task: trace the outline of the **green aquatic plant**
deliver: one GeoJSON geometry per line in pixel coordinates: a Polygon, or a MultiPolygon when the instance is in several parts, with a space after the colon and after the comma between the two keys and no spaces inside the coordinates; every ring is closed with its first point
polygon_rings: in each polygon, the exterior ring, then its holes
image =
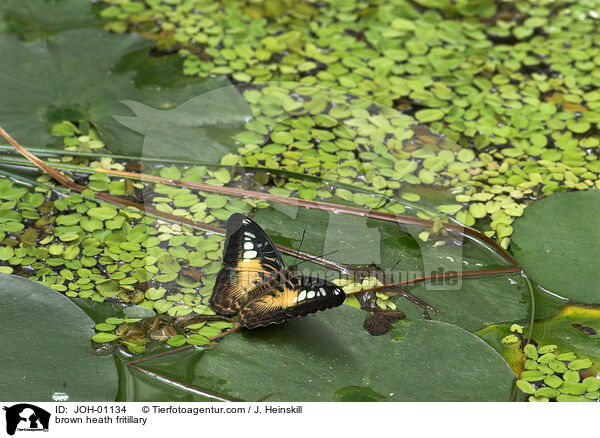
{"type": "MultiPolygon", "coordinates": [[[[588,11],[576,1],[562,1],[552,9],[536,2],[504,2],[499,10],[493,1],[457,6],[449,2],[305,2],[287,9],[284,1],[269,1],[263,5],[245,1],[174,4],[134,1],[124,3],[107,0],[102,15],[109,20],[106,28],[118,32],[135,28],[154,40],[160,47],[177,49],[185,57],[184,72],[192,76],[227,75],[236,82],[261,84],[266,81],[295,81],[307,87],[318,86],[339,90],[400,110],[467,148],[456,157],[451,154],[397,157],[389,160],[387,147],[365,152],[363,159],[376,162],[384,171],[366,182],[377,191],[394,187],[398,180],[440,184],[444,172],[460,176],[460,181],[470,188],[441,210],[469,226],[477,224],[508,247],[514,217],[519,217],[530,199],[568,189],[599,188],[597,147],[598,105],[600,96],[593,86],[598,70],[594,68],[598,54],[588,41],[599,37],[591,19],[577,20],[576,15],[588,16],[588,11]]],[[[324,132],[318,121],[314,129],[300,121],[273,136],[272,142],[264,141],[267,131],[260,119],[247,125],[248,131],[237,138],[243,143],[262,147],[240,151],[251,162],[266,160],[267,167],[297,168],[299,159],[306,160],[306,171],[318,172],[337,162],[327,153],[360,150],[360,143],[337,132],[324,132]],[[309,143],[317,141],[324,147],[317,152],[309,143]]],[[[345,112],[326,107],[318,95],[307,102],[296,101],[275,91],[264,94],[255,90],[246,94],[255,115],[269,118],[283,111],[325,111],[330,117],[320,121],[330,128],[345,112]]],[[[349,165],[340,169],[340,178],[357,176],[361,168],[349,165]]],[[[314,196],[309,188],[305,195],[314,196]]]]}
{"type": "Polygon", "coordinates": [[[548,401],[566,402],[571,401],[600,401],[600,375],[589,375],[589,369],[592,365],[592,361],[587,358],[578,358],[576,354],[571,352],[560,352],[557,346],[550,344],[538,347],[532,344],[527,344],[524,349],[525,358],[524,367],[516,384],[523,393],[529,395],[528,400],[533,402],[548,401]]]}
{"type": "MultiPolygon", "coordinates": [[[[593,224],[599,183],[598,138],[599,116],[597,28],[584,3],[573,1],[546,2],[338,1],[287,1],[105,1],[90,8],[79,5],[71,24],[60,13],[22,14],[16,1],[0,5],[0,33],[0,50],[10,62],[0,85],[10,131],[48,164],[65,173],[67,179],[56,185],[49,175],[34,175],[24,160],[7,153],[0,156],[0,271],[36,279],[84,307],[126,305],[149,313],[122,316],[112,308],[95,320],[94,348],[99,355],[119,345],[124,356],[178,350],[172,357],[193,360],[192,346],[205,353],[204,372],[189,381],[164,371],[154,359],[134,359],[123,375],[159,376],[195,393],[223,378],[220,354],[257,347],[240,334],[229,336],[219,349],[210,340],[233,329],[227,321],[191,321],[212,316],[207,300],[221,263],[223,221],[233,212],[250,213],[292,255],[304,228],[313,231],[302,248],[310,255],[323,255],[335,235],[338,255],[310,268],[326,275],[333,267],[344,274],[338,281],[351,296],[342,310],[303,320],[303,327],[335,345],[362,343],[369,352],[377,341],[387,353],[384,361],[420,364],[442,356],[434,371],[460,368],[449,345],[461,344],[486,359],[464,372],[485,377],[469,386],[454,372],[446,392],[433,378],[418,386],[377,385],[367,370],[358,367],[359,381],[343,373],[326,383],[328,400],[437,399],[507,399],[512,377],[504,360],[519,374],[523,338],[530,336],[543,347],[526,360],[518,385],[534,399],[582,399],[598,390],[588,374],[597,368],[596,316],[578,312],[543,289],[579,302],[598,303],[593,271],[580,270],[572,280],[562,271],[572,261],[584,268],[595,257],[592,233],[569,219],[583,198],[588,205],[577,216],[593,224]],[[348,307],[402,311],[407,320],[389,323],[390,333],[375,340],[361,328],[365,313],[348,307]],[[59,69],[54,58],[60,57],[67,73],[53,89],[15,91],[24,71],[35,85],[59,69]],[[481,270],[475,278],[451,278],[448,257],[458,260],[462,272],[481,270]],[[93,70],[78,61],[82,53],[105,55],[93,70]],[[109,32],[78,30],[87,23],[98,27],[95,11],[100,11],[109,32]],[[425,253],[444,268],[438,279],[425,269],[425,253]],[[518,272],[520,266],[542,286],[529,291],[518,272]],[[218,88],[218,100],[232,105],[211,108],[206,92],[218,88]],[[447,345],[427,345],[420,330],[447,340],[447,345]],[[536,319],[532,334],[523,322],[511,328],[491,324],[536,319]],[[358,239],[358,251],[339,251],[352,246],[344,232],[358,239]],[[210,154],[192,155],[199,145],[210,144],[210,154]],[[137,35],[110,35],[138,30],[156,46],[137,35]],[[472,226],[464,236],[451,227],[472,226]],[[503,359],[476,336],[504,355],[503,359]]],[[[262,399],[257,380],[211,388],[222,399],[262,399]]],[[[272,335],[279,348],[268,353],[303,357],[309,347],[285,329],[272,335]]],[[[328,379],[327,374],[296,373],[302,381],[291,388],[274,387],[284,398],[300,392],[312,399],[325,399],[305,388],[303,379],[328,379]]],[[[361,351],[350,351],[346,363],[364,362],[361,351]]],[[[331,365],[325,351],[315,352],[316,364],[331,365]]]]}

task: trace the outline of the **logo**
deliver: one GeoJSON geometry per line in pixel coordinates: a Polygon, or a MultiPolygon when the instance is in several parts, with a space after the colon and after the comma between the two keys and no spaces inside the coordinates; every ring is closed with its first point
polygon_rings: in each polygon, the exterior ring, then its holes
{"type": "Polygon", "coordinates": [[[10,407],[2,407],[6,412],[6,428],[8,435],[14,435],[16,430],[23,431],[48,431],[51,414],[43,409],[34,405],[22,403],[24,404],[17,404],[10,407]]]}

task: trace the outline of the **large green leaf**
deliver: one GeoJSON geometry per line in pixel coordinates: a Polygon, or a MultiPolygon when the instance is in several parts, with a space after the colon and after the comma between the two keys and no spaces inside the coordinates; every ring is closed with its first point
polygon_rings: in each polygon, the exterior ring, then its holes
{"type": "Polygon", "coordinates": [[[124,126],[144,135],[143,157],[155,157],[165,148],[175,148],[168,154],[195,160],[218,162],[218,158],[236,149],[232,137],[243,124],[249,115],[249,110],[246,103],[233,87],[229,86],[205,92],[187,101],[172,109],[168,106],[157,109],[136,100],[122,100],[123,104],[129,107],[136,117],[114,116],[114,118],[124,126]]]}
{"type": "MultiPolygon", "coordinates": [[[[439,310],[439,314],[430,313],[434,319],[451,323],[470,331],[478,330],[490,324],[508,321],[527,321],[531,314],[531,301],[529,291],[525,282],[518,273],[467,278],[463,278],[459,283],[451,282],[446,286],[442,283],[433,283],[436,287],[432,288],[430,283],[422,283],[406,289],[411,293],[421,298],[439,310]]],[[[539,289],[535,289],[535,309],[537,318],[542,318],[553,314],[565,305],[567,301],[547,293],[539,289]]],[[[421,308],[397,296],[392,299],[403,312],[410,318],[416,318],[422,312],[421,308]]]]}
{"type": "Polygon", "coordinates": [[[4,61],[0,72],[0,124],[24,145],[43,145],[53,142],[48,126],[62,120],[89,121],[94,125],[109,148],[114,152],[159,157],[200,157],[205,161],[216,161],[227,152],[237,147],[231,137],[248,115],[247,104],[237,92],[226,79],[187,81],[165,87],[166,78],[160,78],[160,85],[150,85],[148,80],[141,81],[146,85],[138,87],[132,79],[140,77],[120,62],[123,57],[149,47],[150,43],[138,35],[116,35],[98,30],[76,30],[61,33],[52,39],[44,39],[26,43],[11,35],[0,34],[0,58],[4,61]],[[122,101],[135,111],[138,117],[132,119],[131,112],[122,101]],[[123,126],[119,121],[134,129],[123,126]]]}
{"type": "Polygon", "coordinates": [[[524,270],[544,288],[556,294],[584,303],[600,303],[600,189],[587,191],[558,193],[536,201],[526,208],[523,216],[515,221],[514,230],[511,243],[511,249],[524,270]]]}
{"type": "Polygon", "coordinates": [[[1,359],[0,398],[4,401],[28,400],[35,401],[51,401],[54,393],[67,393],[70,401],[110,401],[116,398],[118,386],[118,375],[113,359],[109,356],[101,357],[93,355],[90,340],[93,334],[93,321],[66,297],[50,288],[18,276],[0,274],[0,319],[2,323],[2,336],[0,340],[1,359]]]}
{"type": "Polygon", "coordinates": [[[223,400],[216,394],[211,394],[201,391],[191,390],[182,385],[191,385],[194,378],[194,369],[197,362],[203,355],[205,351],[194,348],[180,351],[176,353],[159,356],[137,365],[149,374],[147,374],[131,367],[127,366],[127,362],[130,358],[117,357],[117,363],[122,377],[117,401],[172,401],[213,402],[223,400]]]}
{"type": "MultiPolygon", "coordinates": [[[[430,274],[460,269],[471,270],[503,267],[497,263],[497,256],[480,247],[470,240],[458,241],[447,240],[448,244],[438,247],[424,242],[416,236],[421,229],[414,225],[408,227],[385,221],[349,215],[285,206],[275,206],[271,208],[258,210],[254,217],[276,242],[297,249],[304,234],[302,249],[316,255],[332,253],[327,258],[351,265],[362,265],[375,264],[392,277],[389,282],[397,282],[430,274]]],[[[532,307],[528,288],[518,273],[513,273],[433,282],[419,283],[409,291],[439,309],[442,313],[430,315],[436,319],[454,324],[471,331],[480,329],[487,324],[528,319],[532,307]]],[[[536,317],[541,318],[553,314],[565,304],[564,300],[537,289],[536,298],[536,317]]],[[[423,309],[397,296],[393,301],[412,319],[420,317],[423,309]]],[[[300,265],[304,274],[334,274],[312,264],[300,265]]]]}
{"type": "Polygon", "coordinates": [[[481,339],[457,327],[446,323],[431,321],[400,321],[385,336],[373,337],[362,328],[365,312],[347,306],[342,306],[316,315],[288,322],[280,326],[238,333],[228,336],[213,349],[206,352],[196,367],[195,385],[233,398],[252,401],[268,396],[268,401],[324,401],[343,400],[436,401],[501,401],[509,399],[514,376],[506,362],[481,339]]]}

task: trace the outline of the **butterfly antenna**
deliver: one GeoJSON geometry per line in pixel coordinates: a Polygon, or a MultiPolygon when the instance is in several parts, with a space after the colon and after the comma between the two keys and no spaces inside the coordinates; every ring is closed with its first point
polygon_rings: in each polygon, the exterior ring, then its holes
{"type": "Polygon", "coordinates": [[[303,232],[300,244],[297,250],[296,249],[296,254],[294,260],[295,261],[291,264],[294,266],[297,266],[296,263],[301,248],[305,237],[305,231],[307,230],[303,230],[303,232]]]}

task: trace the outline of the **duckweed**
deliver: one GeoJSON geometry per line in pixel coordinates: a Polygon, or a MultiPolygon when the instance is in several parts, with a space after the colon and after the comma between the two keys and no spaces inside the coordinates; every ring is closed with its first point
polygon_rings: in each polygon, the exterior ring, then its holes
{"type": "Polygon", "coordinates": [[[592,361],[588,358],[577,358],[576,354],[571,352],[559,353],[557,345],[548,345],[537,347],[532,344],[527,344],[524,348],[524,353],[527,358],[524,368],[517,383],[517,387],[525,394],[530,395],[528,401],[537,401],[541,398],[545,398],[551,401],[586,401],[599,400],[600,376],[586,376],[582,381],[582,377],[589,373],[588,369],[592,366],[592,361]]]}
{"type": "MultiPolygon", "coordinates": [[[[224,73],[236,82],[253,82],[242,92],[254,116],[236,136],[238,152],[224,156],[221,164],[258,166],[317,175],[415,204],[422,199],[410,186],[422,184],[456,188],[454,201],[437,206],[439,212],[480,228],[507,248],[512,231],[512,222],[532,199],[558,191],[599,188],[600,162],[596,153],[600,95],[595,91],[597,50],[588,41],[597,34],[589,21],[576,19],[583,12],[575,2],[563,1],[548,15],[532,2],[506,2],[505,19],[491,19],[498,12],[494,3],[473,12],[479,20],[458,20],[468,12],[459,6],[449,14],[441,8],[416,7],[408,2],[301,2],[294,8],[283,8],[281,2],[194,2],[194,8],[179,3],[106,0],[102,15],[109,20],[106,28],[119,33],[139,26],[164,49],[176,48],[185,56],[184,73],[200,77],[224,73]],[[416,123],[427,123],[438,135],[416,123]]],[[[37,193],[0,178],[0,259],[2,272],[25,269],[37,280],[67,294],[96,300],[135,302],[167,315],[212,314],[206,303],[219,268],[223,239],[176,225],[143,220],[140,214],[94,202],[93,192],[108,192],[121,196],[139,197],[145,185],[93,173],[88,179],[88,198],[37,193]],[[189,268],[198,268],[197,281],[189,281],[189,268]],[[30,254],[26,248],[34,245],[40,251],[30,254]]],[[[188,219],[219,224],[233,211],[248,212],[264,203],[156,184],[143,200],[158,210],[188,219]]],[[[264,173],[250,183],[274,193],[321,200],[332,198],[401,214],[407,206],[353,191],[264,173]]],[[[578,372],[590,367],[587,361],[545,346],[534,352],[527,345],[529,379],[541,376],[553,383],[530,392],[535,399],[570,397],[578,387],[558,396],[547,388],[557,390],[578,372]],[[565,382],[558,385],[553,373],[562,374],[565,382]]],[[[244,174],[224,168],[169,166],[155,171],[165,178],[181,178],[216,185],[249,186],[244,174]]],[[[82,136],[78,125],[66,120],[51,129],[62,137],[67,150],[96,151],[104,146],[92,130],[82,136]]],[[[193,335],[169,337],[169,345],[198,342],[228,327],[209,324],[193,335]]],[[[65,157],[63,161],[120,170],[124,164],[106,157],[96,161],[86,158],[65,157]]],[[[385,309],[390,305],[385,295],[377,297],[377,305],[385,309]]],[[[418,235],[424,242],[436,234],[432,229],[418,235]]],[[[139,352],[140,345],[123,339],[126,346],[139,352]]],[[[365,285],[349,282],[348,290],[365,285]]]]}
{"type": "MultiPolygon", "coordinates": [[[[260,84],[270,80],[275,86],[249,88],[244,94],[255,116],[235,138],[243,145],[238,149],[243,163],[320,174],[385,193],[402,185],[422,183],[465,188],[450,213],[469,226],[478,223],[507,248],[513,219],[531,199],[566,189],[600,188],[596,136],[599,96],[593,85],[598,78],[593,66],[597,51],[589,42],[597,33],[593,20],[576,18],[588,14],[583,5],[572,1],[561,2],[550,9],[532,1],[503,3],[501,8],[491,1],[485,8],[469,9],[448,4],[431,7],[403,2],[300,2],[292,8],[283,7],[284,2],[194,2],[194,8],[173,3],[106,0],[107,29],[120,33],[130,29],[143,30],[165,48],[177,48],[185,58],[184,73],[193,76],[228,75],[233,81],[260,84]],[[466,204],[488,193],[499,204],[497,217],[477,206],[474,215],[466,204]],[[429,149],[440,137],[406,129],[413,123],[426,123],[448,138],[440,151],[429,149]],[[373,113],[371,103],[404,112],[390,118],[391,110],[373,113]],[[358,98],[352,101],[341,92],[333,95],[317,87],[342,90],[358,98]],[[380,178],[370,177],[371,166],[377,165],[380,178]],[[345,156],[342,151],[356,151],[358,156],[345,156]],[[424,141],[414,147],[412,140],[421,137],[424,141]],[[299,84],[286,88],[288,81],[299,84]],[[448,147],[456,141],[458,149],[448,147]]],[[[240,160],[230,155],[226,162],[235,164],[240,160]]],[[[311,191],[301,193],[312,198],[311,191]]]]}

